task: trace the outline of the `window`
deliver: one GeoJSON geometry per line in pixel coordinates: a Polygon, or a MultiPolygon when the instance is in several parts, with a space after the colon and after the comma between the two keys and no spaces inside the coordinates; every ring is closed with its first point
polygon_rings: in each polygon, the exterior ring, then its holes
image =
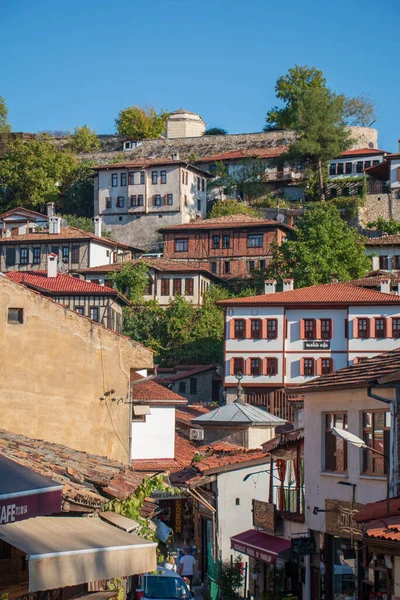
{"type": "Polygon", "coordinates": [[[392,321],[392,337],[395,338],[400,338],[400,318],[393,318],[392,321]]]}
{"type": "Polygon", "coordinates": [[[130,198],[131,202],[131,207],[136,207],[137,203],[137,197],[136,195],[132,195],[130,198]]]}
{"type": "Polygon", "coordinates": [[[75,245],[73,245],[71,249],[71,262],[74,264],[79,264],[79,246],[75,245]]]}
{"type": "Polygon", "coordinates": [[[173,205],[173,194],[167,194],[167,204],[169,205],[173,205]]]}
{"type": "Polygon", "coordinates": [[[180,381],[179,384],[179,393],[183,394],[186,393],[186,382],[182,381],[180,381]]]}
{"type": "Polygon", "coordinates": [[[235,319],[234,324],[234,337],[237,339],[243,339],[244,337],[244,320],[242,319],[235,319]]]}
{"type": "MultiPolygon", "coordinates": [[[[363,439],[368,447],[372,448],[387,455],[390,455],[390,413],[387,411],[362,412],[363,435],[363,439]]],[[[387,473],[387,466],[384,457],[365,449],[363,452],[363,472],[373,474],[382,475],[387,473]]]]}
{"type": "Polygon", "coordinates": [[[186,171],[182,170],[182,184],[186,183],[185,182],[185,172],[186,171]]]}
{"type": "Polygon", "coordinates": [[[33,250],[33,263],[36,264],[40,264],[41,255],[41,251],[40,247],[34,247],[33,250]]]}
{"type": "Polygon", "coordinates": [[[332,175],[336,175],[336,165],[335,163],[331,163],[330,165],[329,174],[332,175]]]}
{"type": "Polygon", "coordinates": [[[119,209],[120,208],[124,207],[124,197],[117,197],[116,205],[119,209]]]}
{"type": "Polygon", "coordinates": [[[185,295],[189,296],[193,296],[194,290],[194,279],[192,278],[187,278],[184,280],[185,284],[185,295]]]}
{"type": "Polygon", "coordinates": [[[315,331],[315,320],[313,319],[304,319],[304,338],[307,339],[315,339],[316,336],[315,331]]]}
{"type": "Polygon", "coordinates": [[[118,174],[112,174],[112,187],[118,187],[118,174]]]}
{"type": "Polygon", "coordinates": [[[154,196],[154,205],[157,206],[161,206],[161,195],[158,194],[154,196]]]}
{"type": "Polygon", "coordinates": [[[173,279],[173,295],[176,296],[181,295],[182,287],[181,283],[181,279],[173,279]]]}
{"type": "Polygon", "coordinates": [[[304,376],[312,376],[315,374],[314,371],[314,359],[312,358],[303,358],[304,366],[303,372],[304,376]]]}
{"type": "Polygon", "coordinates": [[[144,202],[143,201],[143,195],[138,195],[137,200],[137,206],[143,206],[144,202]]]}
{"type": "Polygon", "coordinates": [[[212,249],[219,249],[220,247],[220,235],[218,234],[212,236],[212,249]]]}
{"type": "Polygon", "coordinates": [[[165,170],[164,170],[160,172],[161,180],[161,184],[166,184],[167,182],[167,174],[165,170]]]}
{"type": "Polygon", "coordinates": [[[167,278],[163,279],[161,279],[161,296],[169,296],[170,294],[170,280],[167,278]]]}
{"type": "Polygon", "coordinates": [[[332,337],[332,320],[330,319],[321,319],[321,339],[330,340],[332,337]]]}
{"type": "Polygon", "coordinates": [[[121,187],[124,186],[126,186],[127,182],[127,177],[126,173],[121,173],[120,177],[121,187]]]}
{"type": "Polygon", "coordinates": [[[7,247],[6,250],[6,267],[10,267],[15,265],[15,247],[7,247]]]}
{"type": "Polygon", "coordinates": [[[385,328],[386,323],[384,318],[375,318],[375,338],[385,338],[386,336],[386,326],[385,328]]]}
{"type": "Polygon", "coordinates": [[[223,266],[224,274],[230,274],[230,263],[229,261],[225,261],[223,266]]]}
{"type": "Polygon", "coordinates": [[[349,162],[345,164],[345,173],[348,174],[352,174],[352,164],[353,163],[349,162]]]}
{"type": "Polygon", "coordinates": [[[261,362],[259,358],[252,358],[250,362],[250,371],[251,375],[255,376],[260,375],[260,362],[261,362]]]}
{"type": "Polygon", "coordinates": [[[344,164],[342,163],[338,163],[337,166],[337,174],[340,175],[344,173],[344,164]]]}
{"type": "Polygon", "coordinates": [[[382,270],[388,270],[388,256],[379,256],[379,268],[382,270]]]}
{"type": "Polygon", "coordinates": [[[369,319],[365,318],[360,318],[362,319],[358,319],[358,326],[357,328],[358,338],[364,339],[369,337],[369,319]]]}
{"type": "Polygon", "coordinates": [[[203,177],[202,180],[201,187],[203,193],[205,190],[205,180],[203,177]]]}
{"type": "Polygon", "coordinates": [[[23,265],[28,264],[29,254],[28,248],[20,248],[20,264],[23,265]]]}
{"type": "Polygon", "coordinates": [[[362,161],[358,161],[356,164],[356,173],[362,173],[363,171],[363,163],[362,161]]]}
{"type": "Polygon", "coordinates": [[[90,319],[97,322],[99,321],[99,308],[97,307],[90,307],[90,319]]]}
{"type": "Polygon", "coordinates": [[[188,185],[188,171],[186,171],[185,174],[185,185],[188,185]]]}
{"type": "Polygon", "coordinates": [[[370,167],[371,165],[371,161],[369,160],[370,161],[365,161],[364,164],[364,169],[366,169],[370,167]]]}
{"type": "Polygon", "coordinates": [[[263,235],[261,234],[248,234],[247,237],[247,247],[252,248],[262,248],[263,244],[263,235]]]}
{"type": "Polygon", "coordinates": [[[211,272],[214,274],[218,273],[217,272],[217,264],[216,262],[212,262],[211,265],[211,272]]]}
{"type": "Polygon", "coordinates": [[[330,358],[324,358],[322,359],[321,360],[321,374],[323,375],[328,374],[333,372],[333,368],[332,359],[330,358]]]}
{"type": "Polygon", "coordinates": [[[145,183],[145,173],[144,171],[140,171],[140,184],[144,185],[143,184],[145,183]]]}
{"type": "Polygon", "coordinates": [[[81,315],[84,315],[84,307],[82,306],[75,306],[74,309],[74,311],[81,315]]]}
{"type": "Polygon", "coordinates": [[[259,261],[259,268],[260,270],[264,270],[266,267],[266,261],[263,259],[259,261]]]}
{"type": "Polygon", "coordinates": [[[261,336],[261,323],[260,319],[252,319],[251,322],[251,338],[255,339],[259,339],[261,336]]]}
{"type": "Polygon", "coordinates": [[[347,443],[343,440],[334,436],[333,431],[333,427],[337,427],[343,429],[347,429],[347,413],[333,413],[329,414],[325,414],[325,446],[324,450],[325,454],[325,471],[337,472],[343,472],[347,471],[347,443]]]}
{"type": "Polygon", "coordinates": [[[274,358],[268,358],[267,361],[267,375],[269,376],[273,376],[277,375],[278,369],[278,362],[277,358],[273,357],[274,358]]]}
{"type": "Polygon", "coordinates": [[[276,339],[277,337],[277,330],[278,326],[277,319],[268,319],[267,322],[267,339],[276,339]]]}
{"type": "Polygon", "coordinates": [[[156,171],[152,171],[152,175],[151,173],[152,179],[152,184],[157,184],[158,180],[158,172],[156,171]]]}
{"type": "Polygon", "coordinates": [[[380,162],[379,160],[373,160],[372,164],[374,165],[372,166],[375,166],[381,163],[380,162]]]}
{"type": "Polygon", "coordinates": [[[201,211],[201,199],[199,199],[201,198],[197,199],[197,210],[200,211],[201,211]]]}
{"type": "Polygon", "coordinates": [[[197,177],[197,190],[200,191],[201,187],[201,178],[199,177],[197,177]]]}
{"type": "Polygon", "coordinates": [[[135,173],[133,172],[129,172],[129,185],[134,185],[135,181],[135,173]]]}
{"type": "Polygon", "coordinates": [[[112,201],[111,197],[106,197],[105,201],[106,201],[105,207],[107,208],[105,209],[109,209],[112,208],[112,201]]]}
{"type": "Polygon", "coordinates": [[[187,195],[184,195],[184,206],[187,207],[188,205],[187,195]]]}
{"type": "Polygon", "coordinates": [[[190,394],[195,395],[197,394],[197,378],[191,378],[190,381],[190,394]]]}
{"type": "Polygon", "coordinates": [[[8,311],[8,323],[11,324],[22,324],[23,322],[23,309],[21,308],[9,308],[8,311]]]}
{"type": "Polygon", "coordinates": [[[175,252],[187,252],[188,250],[188,240],[187,238],[179,239],[179,238],[175,240],[175,252]]]}
{"type": "Polygon", "coordinates": [[[151,296],[153,292],[153,282],[151,278],[149,277],[145,286],[144,291],[144,295],[151,296]]]}
{"type": "Polygon", "coordinates": [[[394,269],[399,270],[400,270],[400,255],[397,255],[392,257],[392,266],[394,263],[394,269]]]}
{"type": "Polygon", "coordinates": [[[230,234],[224,234],[222,238],[222,248],[226,248],[224,249],[230,248],[230,234]]]}
{"type": "Polygon", "coordinates": [[[243,374],[244,370],[244,359],[242,358],[234,358],[233,361],[233,374],[236,375],[239,373],[243,374]]]}

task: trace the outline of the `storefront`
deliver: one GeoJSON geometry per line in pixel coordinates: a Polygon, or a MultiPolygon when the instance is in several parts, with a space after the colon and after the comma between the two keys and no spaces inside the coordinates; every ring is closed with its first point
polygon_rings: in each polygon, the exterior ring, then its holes
{"type": "Polygon", "coordinates": [[[194,509],[192,497],[184,490],[180,490],[177,494],[161,491],[155,491],[152,495],[153,500],[156,500],[160,508],[160,512],[156,516],[173,530],[174,544],[178,546],[183,543],[184,539],[194,540],[195,535],[194,522],[194,509]]]}

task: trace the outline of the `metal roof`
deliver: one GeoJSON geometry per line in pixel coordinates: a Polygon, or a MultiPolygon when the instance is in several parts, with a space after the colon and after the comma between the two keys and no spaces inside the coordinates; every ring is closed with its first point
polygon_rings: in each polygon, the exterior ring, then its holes
{"type": "Polygon", "coordinates": [[[275,416],[260,408],[247,404],[242,404],[238,402],[234,402],[220,407],[206,414],[200,416],[193,419],[191,423],[200,425],[209,424],[220,424],[222,423],[236,425],[260,425],[275,426],[284,424],[286,422],[280,418],[275,416]]]}
{"type": "Polygon", "coordinates": [[[8,497],[23,496],[30,492],[34,493],[38,491],[48,491],[61,489],[62,485],[12,460],[0,455],[0,470],[1,474],[0,483],[0,500],[8,497]]]}

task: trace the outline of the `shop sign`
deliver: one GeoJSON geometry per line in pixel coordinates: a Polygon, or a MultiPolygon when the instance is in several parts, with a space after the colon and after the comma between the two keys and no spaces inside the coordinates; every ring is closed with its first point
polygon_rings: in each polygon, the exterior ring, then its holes
{"type": "Polygon", "coordinates": [[[175,526],[174,530],[175,534],[177,534],[181,533],[182,529],[182,505],[181,500],[178,500],[175,505],[175,526]]]}
{"type": "Polygon", "coordinates": [[[176,500],[179,499],[185,499],[189,496],[188,495],[184,490],[180,490],[176,493],[164,491],[154,491],[151,495],[152,498],[161,500],[168,499],[176,500]]]}
{"type": "Polygon", "coordinates": [[[362,539],[362,529],[361,525],[355,522],[354,517],[364,506],[359,504],[334,500],[325,500],[326,520],[326,533],[331,535],[347,538],[353,537],[358,539],[362,539]]]}
{"type": "Polygon", "coordinates": [[[232,541],[231,548],[239,553],[248,555],[256,560],[260,560],[266,563],[270,564],[274,564],[276,559],[276,555],[272,555],[265,552],[261,550],[256,549],[256,548],[243,543],[235,542],[237,541],[232,541]]]}
{"type": "Polygon", "coordinates": [[[302,556],[316,554],[316,544],[314,536],[300,536],[291,538],[291,549],[293,553],[302,556]]]}
{"type": "Polygon", "coordinates": [[[8,498],[5,500],[0,500],[0,525],[42,515],[47,515],[61,512],[61,489],[57,490],[42,493],[34,494],[20,497],[8,498]]]}
{"type": "Polygon", "coordinates": [[[275,533],[276,525],[276,508],[275,504],[261,501],[257,500],[253,500],[253,527],[261,528],[267,532],[273,534],[275,533]]]}
{"type": "Polygon", "coordinates": [[[312,341],[307,341],[303,342],[303,349],[306,350],[330,350],[331,345],[330,341],[323,340],[323,341],[314,340],[312,341]]]}

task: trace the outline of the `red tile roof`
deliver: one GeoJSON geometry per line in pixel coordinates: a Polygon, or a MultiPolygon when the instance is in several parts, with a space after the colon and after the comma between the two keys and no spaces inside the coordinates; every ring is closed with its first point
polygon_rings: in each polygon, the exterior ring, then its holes
{"type": "Polygon", "coordinates": [[[319,392],[327,389],[355,387],[366,387],[375,383],[383,377],[399,373],[398,379],[400,380],[400,348],[368,359],[362,362],[345,367],[327,375],[321,376],[299,386],[288,389],[288,393],[296,392],[303,393],[316,390],[315,391],[319,392]]]}
{"type": "Polygon", "coordinates": [[[40,217],[42,221],[43,220],[47,220],[49,218],[45,214],[30,210],[23,207],[17,207],[10,210],[0,214],[0,220],[2,220],[7,217],[10,216],[23,212],[36,218],[40,217]]]}
{"type": "Polygon", "coordinates": [[[375,305],[400,304],[400,297],[397,295],[385,294],[377,291],[354,286],[347,282],[345,283],[337,283],[323,284],[300,288],[290,291],[280,292],[249,297],[223,300],[216,303],[221,306],[272,305],[281,305],[279,306],[304,304],[311,305],[375,305]]]}
{"type": "Polygon", "coordinates": [[[47,273],[43,271],[11,271],[4,274],[7,278],[17,283],[22,284],[28,287],[32,287],[37,290],[57,295],[58,294],[97,295],[119,297],[126,305],[131,303],[115,289],[100,285],[77,278],[67,274],[59,274],[55,277],[47,277],[47,273]]]}
{"type": "Polygon", "coordinates": [[[398,159],[400,158],[400,153],[395,153],[393,154],[389,154],[386,158],[387,160],[398,159]]]}
{"type": "Polygon", "coordinates": [[[298,428],[300,429],[295,429],[281,433],[262,445],[263,451],[268,453],[272,452],[277,449],[292,444],[296,443],[304,439],[304,428],[298,428]]]}
{"type": "Polygon", "coordinates": [[[359,149],[354,149],[345,151],[340,154],[339,157],[362,156],[368,155],[372,156],[388,154],[386,151],[378,149],[364,148],[357,148],[359,149]]]}
{"type": "Polygon", "coordinates": [[[213,155],[207,156],[196,161],[196,163],[214,162],[228,160],[237,160],[249,158],[257,158],[261,159],[268,158],[276,158],[287,152],[289,148],[288,146],[279,146],[281,147],[267,148],[253,148],[241,150],[235,150],[218,153],[213,155]]]}
{"type": "Polygon", "coordinates": [[[160,158],[150,159],[143,158],[136,161],[129,161],[118,163],[112,163],[101,165],[93,166],[92,169],[97,171],[106,170],[112,170],[121,168],[128,169],[144,169],[150,167],[154,167],[167,165],[173,165],[177,166],[184,165],[184,167],[193,169],[202,174],[205,178],[209,178],[210,174],[202,170],[194,165],[182,160],[177,160],[160,158]]]}
{"type": "Polygon", "coordinates": [[[398,286],[400,277],[400,271],[391,272],[380,270],[371,272],[364,277],[359,279],[349,281],[346,283],[360,287],[368,287],[373,288],[380,289],[380,285],[382,281],[390,281],[392,286],[398,286]]]}
{"type": "Polygon", "coordinates": [[[221,280],[218,276],[212,273],[210,269],[208,269],[207,264],[196,261],[182,261],[178,259],[156,258],[145,257],[127,261],[120,263],[115,263],[77,270],[80,273],[106,273],[120,271],[124,264],[131,264],[135,266],[144,263],[157,271],[163,272],[192,273],[203,273],[211,277],[216,280],[221,280]]]}
{"type": "MultiPolygon", "coordinates": [[[[169,404],[173,405],[180,404],[187,404],[188,400],[169,389],[151,380],[147,380],[135,385],[131,385],[132,400],[138,403],[169,404]]],[[[131,371],[131,381],[135,382],[145,378],[134,371],[131,371]]]]}
{"type": "Polygon", "coordinates": [[[378,540],[396,542],[400,542],[400,517],[394,517],[390,518],[385,518],[375,521],[373,521],[364,526],[363,530],[365,538],[373,540],[378,540]]]}
{"type": "Polygon", "coordinates": [[[89,232],[76,228],[67,226],[61,229],[59,234],[51,233],[48,230],[38,231],[31,233],[17,235],[9,238],[0,238],[0,244],[10,244],[22,242],[46,242],[50,244],[54,241],[73,240],[91,240],[96,241],[110,247],[118,247],[128,249],[132,248],[125,244],[106,238],[97,236],[89,232]]]}
{"type": "Polygon", "coordinates": [[[261,450],[248,450],[242,449],[242,450],[232,454],[231,453],[219,455],[219,454],[204,458],[204,459],[194,464],[195,467],[199,473],[204,474],[211,470],[214,472],[223,470],[225,467],[238,464],[245,463],[255,460],[264,459],[269,455],[261,450]]]}
{"type": "Polygon", "coordinates": [[[178,230],[204,230],[211,229],[251,227],[272,227],[283,228],[287,230],[292,230],[293,228],[289,225],[272,220],[265,219],[244,214],[238,214],[222,217],[193,221],[189,223],[171,226],[166,228],[159,229],[159,232],[166,232],[178,230]]]}
{"type": "Polygon", "coordinates": [[[192,462],[196,454],[199,450],[201,444],[190,441],[183,433],[176,431],[175,434],[175,455],[173,459],[142,459],[132,461],[132,468],[136,471],[154,472],[165,471],[176,472],[188,467],[192,462]]]}
{"type": "Polygon", "coordinates": [[[383,246],[400,245],[400,234],[394,234],[396,235],[378,236],[380,237],[369,238],[365,243],[366,246],[383,246]]]}

